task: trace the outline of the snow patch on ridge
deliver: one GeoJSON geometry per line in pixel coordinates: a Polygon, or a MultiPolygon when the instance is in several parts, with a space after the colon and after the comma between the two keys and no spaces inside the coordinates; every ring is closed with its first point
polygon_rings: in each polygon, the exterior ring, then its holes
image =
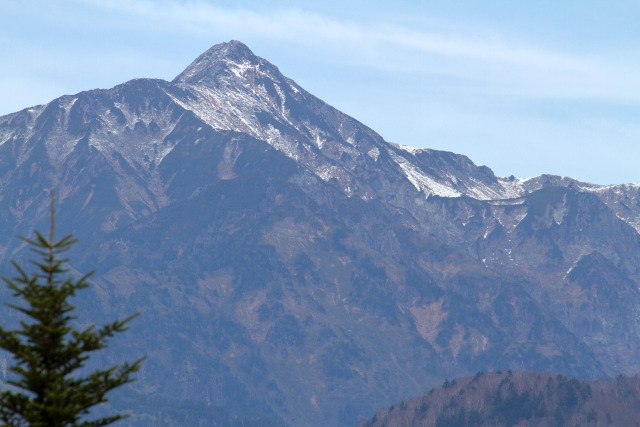
{"type": "Polygon", "coordinates": [[[500,198],[514,198],[521,197],[525,192],[525,186],[527,182],[534,178],[523,179],[517,178],[507,179],[509,178],[498,178],[498,183],[502,186],[503,191],[500,198]]]}
{"type": "Polygon", "coordinates": [[[392,149],[388,148],[387,150],[391,157],[401,169],[406,177],[414,186],[419,191],[424,192],[427,196],[431,194],[443,197],[460,197],[462,194],[451,187],[436,181],[432,178],[425,174],[416,166],[403,157],[399,155],[392,149]]]}
{"type": "Polygon", "coordinates": [[[397,147],[414,155],[415,155],[422,152],[430,153],[431,149],[412,146],[403,145],[394,143],[393,145],[397,147]]]}
{"type": "MultiPolygon", "coordinates": [[[[576,181],[563,177],[541,176],[523,179],[513,177],[505,178],[497,177],[489,183],[481,181],[472,174],[459,176],[447,174],[445,179],[429,176],[426,180],[430,180],[434,190],[434,194],[445,195],[449,197],[458,197],[449,195],[451,192],[481,200],[496,200],[513,199],[521,197],[529,192],[537,190],[556,181],[557,185],[567,185],[576,181]]],[[[403,157],[403,170],[406,174],[410,174],[413,181],[425,181],[425,174],[422,169],[408,158],[403,157]],[[419,180],[416,175],[422,175],[419,180]],[[412,167],[407,166],[412,163],[412,167]],[[416,170],[421,171],[416,174],[416,170]]],[[[434,153],[435,150],[390,143],[395,147],[400,149],[413,156],[423,153],[428,155],[434,153]]],[[[580,183],[580,189],[587,191],[607,191],[602,186],[580,183]]],[[[422,188],[421,183],[416,186],[422,188]]]]}
{"type": "Polygon", "coordinates": [[[252,69],[258,72],[259,70],[259,64],[253,64],[247,60],[240,63],[231,61],[226,62],[229,68],[236,76],[243,79],[247,70],[252,69]]]}
{"type": "Polygon", "coordinates": [[[334,165],[324,164],[316,169],[315,173],[324,181],[326,182],[333,178],[337,178],[338,174],[342,171],[340,168],[334,165]]]}
{"type": "Polygon", "coordinates": [[[152,164],[159,164],[173,149],[175,145],[163,143],[164,139],[173,131],[176,123],[171,120],[172,113],[170,109],[158,113],[150,113],[144,110],[141,114],[130,111],[123,103],[115,102],[114,106],[121,112],[125,119],[125,124],[120,124],[115,116],[109,111],[103,111],[100,115],[103,128],[101,132],[93,133],[89,140],[89,144],[101,152],[111,154],[118,151],[131,161],[147,167],[152,164]],[[123,128],[128,128],[130,132],[135,132],[136,125],[142,125],[148,130],[152,122],[157,126],[157,133],[151,134],[147,133],[137,136],[138,143],[130,144],[130,137],[122,133],[123,128]]]}
{"type": "Polygon", "coordinates": [[[13,138],[20,137],[27,141],[33,134],[33,130],[36,119],[46,107],[46,105],[39,105],[19,112],[0,117],[0,145],[2,145],[13,138]],[[2,126],[3,124],[8,123],[20,116],[26,116],[25,125],[24,129],[15,130],[15,127],[7,126],[2,126]]]}
{"type": "MultiPolygon", "coordinates": [[[[62,97],[51,102],[58,102],[58,105],[63,111],[60,121],[55,128],[50,131],[45,142],[50,158],[59,161],[65,158],[73,150],[80,138],[71,138],[67,131],[69,115],[71,109],[78,99],[77,97],[62,97]]],[[[50,102],[47,106],[51,104],[50,102]]]]}

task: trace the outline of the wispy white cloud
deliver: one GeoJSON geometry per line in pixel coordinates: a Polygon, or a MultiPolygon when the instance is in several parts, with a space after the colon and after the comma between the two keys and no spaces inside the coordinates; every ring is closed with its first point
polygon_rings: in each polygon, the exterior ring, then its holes
{"type": "Polygon", "coordinates": [[[608,58],[604,54],[580,55],[559,51],[550,46],[537,46],[520,42],[513,34],[488,33],[461,33],[458,26],[450,31],[418,29],[383,21],[363,22],[342,19],[296,8],[283,8],[267,9],[259,12],[241,8],[226,8],[199,1],[161,0],[157,1],[85,0],[84,2],[128,16],[137,16],[150,27],[202,36],[213,33],[233,34],[240,38],[260,38],[315,48],[336,55],[339,51],[343,60],[398,72],[409,70],[413,72],[444,72],[478,81],[485,80],[490,83],[500,83],[508,93],[527,96],[615,98],[621,100],[640,100],[640,84],[636,77],[640,63],[629,62],[629,58],[608,58]]]}
{"type": "Polygon", "coordinates": [[[592,65],[583,59],[534,47],[516,45],[449,34],[430,33],[383,22],[359,22],[338,19],[296,8],[281,9],[259,12],[240,8],[228,9],[201,2],[100,0],[87,0],[84,2],[130,15],[137,14],[149,22],[157,21],[174,24],[174,30],[205,34],[213,28],[224,28],[243,33],[253,33],[272,38],[307,41],[312,40],[353,45],[372,44],[411,49],[425,53],[464,57],[479,60],[512,63],[534,67],[557,69],[584,70],[592,65]]]}

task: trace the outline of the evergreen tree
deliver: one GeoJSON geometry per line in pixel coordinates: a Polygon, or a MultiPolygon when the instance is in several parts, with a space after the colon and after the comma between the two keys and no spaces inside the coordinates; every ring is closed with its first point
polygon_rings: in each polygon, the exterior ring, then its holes
{"type": "Polygon", "coordinates": [[[30,275],[14,260],[17,275],[13,279],[3,278],[15,297],[21,300],[21,304],[6,304],[21,313],[28,319],[20,321],[20,329],[8,330],[0,327],[0,347],[12,355],[14,363],[9,369],[12,378],[3,385],[0,396],[0,425],[43,427],[74,426],[102,426],[110,424],[124,417],[121,413],[87,421],[90,411],[94,406],[107,401],[106,394],[114,388],[133,381],[132,374],[139,369],[142,359],[85,374],[82,369],[91,353],[106,347],[108,338],[127,329],[127,325],[135,315],[121,321],[117,321],[98,328],[93,325],[83,330],[76,329],[71,325],[76,317],[72,314],[75,308],[69,301],[77,291],[88,287],[87,280],[91,272],[77,280],[67,276],[66,260],[59,255],[68,250],[76,241],[70,234],[57,241],[54,240],[54,206],[52,193],[50,220],[50,230],[48,238],[36,231],[34,240],[23,238],[40,257],[41,261],[33,261],[36,272],[30,275]]]}

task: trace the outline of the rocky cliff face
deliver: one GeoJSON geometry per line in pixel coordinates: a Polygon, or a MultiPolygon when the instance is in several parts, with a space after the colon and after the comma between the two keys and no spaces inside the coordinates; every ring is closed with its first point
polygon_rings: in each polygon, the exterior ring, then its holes
{"type": "Polygon", "coordinates": [[[640,353],[639,321],[640,211],[637,185],[597,186],[562,177],[500,178],[461,155],[388,143],[372,130],[311,95],[241,43],[234,41],[212,47],[171,82],[139,78],[110,89],[82,92],[0,118],[0,256],[7,276],[9,259],[27,257],[17,236],[46,229],[49,187],[57,192],[59,232],[72,232],[81,240],[70,256],[73,270],[96,270],[93,287],[78,301],[88,319],[105,320],[141,311],[125,342],[115,343],[123,354],[148,354],[148,360],[127,401],[116,403],[134,409],[133,425],[154,425],[187,416],[243,421],[232,413],[250,414],[253,424],[302,426],[351,425],[384,404],[417,394],[444,378],[497,369],[520,368],[552,371],[585,378],[637,372],[640,353]]]}

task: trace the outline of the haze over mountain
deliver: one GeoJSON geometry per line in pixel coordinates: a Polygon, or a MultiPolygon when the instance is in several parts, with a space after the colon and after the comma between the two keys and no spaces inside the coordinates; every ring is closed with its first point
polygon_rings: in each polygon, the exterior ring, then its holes
{"type": "Polygon", "coordinates": [[[114,406],[132,409],[131,425],[163,425],[170,423],[237,425],[347,426],[374,413],[381,406],[418,394],[447,378],[500,369],[530,369],[588,378],[637,373],[640,357],[639,314],[640,206],[637,185],[597,186],[564,177],[502,178],[460,154],[394,145],[369,128],[314,97],[238,41],[212,46],[172,81],[136,79],[107,90],[91,90],[0,117],[0,252],[4,275],[10,275],[9,259],[28,257],[18,236],[47,228],[48,188],[57,190],[59,233],[73,232],[80,241],[69,255],[74,271],[96,270],[92,288],[78,299],[87,322],[109,320],[141,311],[130,332],[113,346],[120,351],[99,361],[148,355],[143,371],[124,399],[114,399],[114,406]]]}

